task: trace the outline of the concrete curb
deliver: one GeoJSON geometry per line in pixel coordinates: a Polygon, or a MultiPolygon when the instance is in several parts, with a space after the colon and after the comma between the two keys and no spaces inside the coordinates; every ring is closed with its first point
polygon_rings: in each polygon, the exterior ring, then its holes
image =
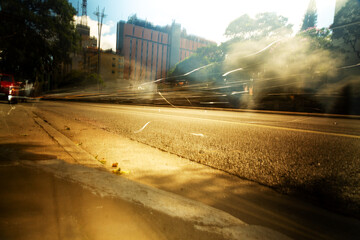
{"type": "Polygon", "coordinates": [[[133,203],[141,204],[145,207],[162,213],[172,217],[179,218],[192,224],[195,228],[199,230],[222,235],[226,239],[290,239],[286,236],[265,227],[249,225],[225,212],[187,198],[135,182],[117,175],[109,173],[94,157],[85,151],[38,116],[33,116],[35,122],[42,128],[70,154],[79,165],[67,163],[61,160],[46,160],[34,162],[28,161],[24,161],[25,165],[38,168],[54,174],[55,176],[76,182],[98,194],[114,197],[133,203]]]}
{"type": "Polygon", "coordinates": [[[60,160],[45,160],[35,162],[25,161],[24,164],[30,166],[38,168],[52,173],[58,177],[76,182],[89,189],[101,196],[106,196],[118,198],[133,203],[140,204],[145,207],[188,222],[192,223],[196,229],[203,231],[220,234],[226,239],[290,239],[284,235],[264,227],[248,225],[227,213],[195,201],[167,192],[141,184],[132,181],[100,170],[81,165],[73,165],[60,160]]]}
{"type": "Polygon", "coordinates": [[[35,114],[33,112],[33,118],[36,123],[46,132],[47,132],[49,136],[55,140],[77,163],[82,164],[87,166],[98,167],[102,167],[102,165],[97,161],[96,161],[94,157],[80,147],[78,146],[68,138],[54,128],[48,123],[35,114]]]}

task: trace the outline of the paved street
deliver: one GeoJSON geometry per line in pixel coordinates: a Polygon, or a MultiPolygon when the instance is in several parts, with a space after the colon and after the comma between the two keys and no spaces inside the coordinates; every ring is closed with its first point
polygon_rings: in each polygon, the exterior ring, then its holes
{"type": "Polygon", "coordinates": [[[359,124],[357,119],[323,118],[314,116],[269,114],[250,112],[239,112],[187,109],[65,102],[40,102],[19,104],[12,110],[9,105],[3,105],[2,112],[7,115],[10,111],[30,111],[67,137],[73,142],[99,160],[104,160],[107,168],[111,170],[111,163],[118,162],[120,167],[128,173],[123,177],[187,197],[225,211],[249,224],[264,226],[298,239],[358,239],[360,222],[354,218],[346,217],[324,209],[325,206],[334,209],[344,210],[344,206],[338,204],[344,195],[356,200],[359,189],[357,179],[350,176],[358,174],[359,136],[359,124]],[[255,182],[274,187],[281,192],[300,193],[307,191],[312,193],[321,186],[334,188],[324,190],[321,194],[334,194],[333,207],[325,200],[323,204],[311,199],[297,198],[283,195],[255,182]],[[323,181],[330,177],[345,180],[338,183],[323,181]],[[223,171],[207,167],[196,162],[211,166],[223,171]],[[344,187],[346,191],[338,192],[339,188],[344,187]],[[313,182],[312,190],[307,187],[313,182]],[[245,178],[256,182],[243,180],[245,178]]]}
{"type": "Polygon", "coordinates": [[[224,212],[195,201],[130,180],[106,170],[102,164],[76,144],[56,130],[47,122],[33,115],[30,110],[34,105],[11,105],[0,103],[0,156],[0,239],[9,240],[26,239],[210,239],[288,239],[287,237],[264,227],[249,225],[234,217],[224,212]]]}
{"type": "MultiPolygon", "coordinates": [[[[331,178],[335,182],[339,182],[340,186],[334,185],[335,189],[344,187],[344,182],[350,187],[349,192],[355,192],[359,197],[359,174],[358,170],[360,151],[360,127],[358,119],[321,118],[312,116],[267,114],[246,112],[215,111],[196,109],[186,109],[95,104],[67,103],[54,103],[46,102],[38,105],[39,114],[43,117],[57,116],[67,120],[73,119],[79,122],[88,123],[94,126],[116,134],[177,155],[204,164],[226,171],[237,176],[252,180],[278,189],[285,192],[294,190],[303,191],[317,191],[327,187],[327,179],[331,178]]],[[[105,141],[108,147],[112,147],[111,141],[105,141]]],[[[65,128],[59,125],[59,129],[65,128]]]]}

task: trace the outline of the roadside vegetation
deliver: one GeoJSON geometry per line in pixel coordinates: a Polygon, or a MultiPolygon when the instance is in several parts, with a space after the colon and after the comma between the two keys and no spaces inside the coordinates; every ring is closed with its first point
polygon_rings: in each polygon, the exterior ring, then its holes
{"type": "Polygon", "coordinates": [[[82,71],[78,71],[74,70],[64,75],[63,80],[59,83],[58,87],[61,88],[82,87],[92,87],[96,86],[97,87],[98,85],[102,87],[105,85],[103,80],[100,75],[99,75],[95,73],[89,73],[82,71]]]}
{"type": "Polygon", "coordinates": [[[56,87],[57,83],[60,82],[63,76],[63,64],[70,62],[70,53],[76,50],[79,37],[75,31],[74,18],[76,11],[67,0],[36,1],[6,0],[0,1],[0,17],[1,21],[0,28],[0,68],[2,72],[14,73],[17,80],[30,79],[38,85],[45,85],[49,88],[56,87]]]}
{"type": "MultiPolygon", "coordinates": [[[[176,65],[168,74],[169,82],[183,79],[196,86],[200,83],[206,83],[206,86],[215,87],[223,86],[233,107],[260,109],[353,114],[360,114],[360,95],[357,90],[360,86],[360,82],[357,77],[360,73],[359,65],[360,59],[356,45],[359,38],[358,25],[351,25],[338,31],[330,28],[317,28],[317,15],[315,1],[311,1],[305,15],[300,31],[294,34],[287,18],[271,13],[261,13],[252,18],[246,14],[239,17],[229,24],[225,31],[228,40],[218,46],[214,45],[197,49],[196,53],[176,65]],[[241,70],[230,74],[225,78],[223,74],[241,68],[241,70]],[[234,92],[246,92],[234,96],[234,92]],[[246,93],[249,88],[251,88],[251,93],[246,93]],[[188,74],[195,69],[200,70],[188,74]]],[[[359,19],[355,9],[360,10],[360,3],[352,0],[338,13],[343,15],[342,19],[356,23],[359,19]]],[[[339,21],[335,20],[333,26],[340,25],[339,21]]]]}

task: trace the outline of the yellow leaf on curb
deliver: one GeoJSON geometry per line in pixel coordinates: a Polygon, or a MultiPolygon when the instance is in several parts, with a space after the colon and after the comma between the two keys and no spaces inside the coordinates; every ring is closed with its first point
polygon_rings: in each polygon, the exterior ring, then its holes
{"type": "Polygon", "coordinates": [[[113,173],[118,174],[120,175],[121,173],[121,168],[119,168],[117,169],[112,171],[113,173]]]}
{"type": "Polygon", "coordinates": [[[107,161],[103,158],[104,159],[98,160],[100,163],[105,164],[106,162],[107,161]]]}
{"type": "Polygon", "coordinates": [[[120,175],[124,174],[128,174],[131,172],[129,171],[122,171],[121,168],[118,168],[118,169],[111,171],[115,174],[120,175]]]}

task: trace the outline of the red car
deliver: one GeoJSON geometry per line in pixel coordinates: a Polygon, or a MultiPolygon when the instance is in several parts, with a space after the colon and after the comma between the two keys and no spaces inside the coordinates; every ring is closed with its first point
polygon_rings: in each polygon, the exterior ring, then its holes
{"type": "Polygon", "coordinates": [[[19,94],[20,85],[17,82],[16,83],[13,75],[9,74],[0,73],[0,98],[5,99],[9,102],[11,102],[16,101],[19,94]]]}

